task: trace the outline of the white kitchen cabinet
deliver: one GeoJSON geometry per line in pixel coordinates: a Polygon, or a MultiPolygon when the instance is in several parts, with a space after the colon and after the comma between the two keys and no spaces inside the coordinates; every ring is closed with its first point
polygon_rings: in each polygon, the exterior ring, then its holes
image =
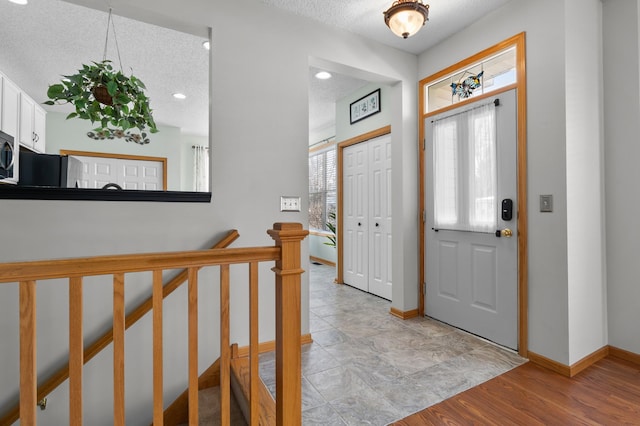
{"type": "Polygon", "coordinates": [[[4,134],[0,139],[0,182],[5,183],[16,184],[18,180],[18,140],[17,142],[19,97],[20,90],[16,85],[0,73],[0,130],[8,135],[8,139],[4,134]]]}
{"type": "Polygon", "coordinates": [[[9,79],[4,74],[0,73],[0,130],[13,138],[13,143],[7,143],[8,138],[4,138],[0,147],[2,151],[0,165],[1,170],[0,175],[0,182],[17,184],[19,173],[19,147],[23,146],[38,153],[45,153],[46,131],[46,111],[9,79]],[[10,170],[8,165],[9,161],[12,166],[10,170]]]}
{"type": "Polygon", "coordinates": [[[34,141],[34,149],[36,152],[45,153],[46,139],[46,111],[41,107],[37,104],[35,104],[34,111],[34,132],[36,137],[34,141]]]}
{"type": "Polygon", "coordinates": [[[392,228],[391,201],[391,135],[387,135],[347,147],[343,149],[343,248],[344,282],[362,290],[390,300],[392,296],[391,268],[392,258],[391,244],[392,228]]]}
{"type": "Polygon", "coordinates": [[[16,138],[17,134],[19,118],[19,109],[20,89],[11,80],[0,74],[1,99],[0,108],[0,130],[16,138]]]}
{"type": "Polygon", "coordinates": [[[37,152],[45,152],[46,137],[45,133],[46,113],[43,108],[38,105],[34,100],[24,93],[20,94],[20,117],[19,138],[20,144],[37,152]]]}

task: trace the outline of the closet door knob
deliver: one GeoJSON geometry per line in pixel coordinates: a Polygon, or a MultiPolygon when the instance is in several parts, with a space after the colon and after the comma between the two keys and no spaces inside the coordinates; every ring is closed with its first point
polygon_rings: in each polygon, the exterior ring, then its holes
{"type": "Polygon", "coordinates": [[[379,227],[379,223],[376,223],[375,226],[378,227],[379,227]]]}
{"type": "Polygon", "coordinates": [[[358,222],[358,226],[361,226],[361,224],[362,223],[358,222]]]}

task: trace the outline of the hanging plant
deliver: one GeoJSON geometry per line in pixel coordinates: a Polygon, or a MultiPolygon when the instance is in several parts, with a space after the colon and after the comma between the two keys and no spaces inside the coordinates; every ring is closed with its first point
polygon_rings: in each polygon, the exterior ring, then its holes
{"type": "Polygon", "coordinates": [[[68,115],[66,119],[77,118],[88,120],[99,125],[93,132],[89,132],[87,136],[97,139],[112,139],[116,137],[142,144],[150,143],[146,132],[147,128],[150,133],[157,133],[157,129],[149,103],[149,99],[144,92],[146,88],[143,82],[133,75],[127,77],[120,71],[115,71],[108,59],[101,62],[92,62],[92,66],[84,64],[77,74],[66,76],[60,83],[51,85],[47,92],[49,100],[43,103],[49,105],[72,103],[76,110],[68,115]],[[139,134],[133,133],[129,130],[138,128],[139,134]]]}

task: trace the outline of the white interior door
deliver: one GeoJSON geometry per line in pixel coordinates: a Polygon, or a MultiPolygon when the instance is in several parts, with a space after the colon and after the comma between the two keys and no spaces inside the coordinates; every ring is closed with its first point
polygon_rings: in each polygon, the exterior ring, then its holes
{"type": "Polygon", "coordinates": [[[129,160],[122,165],[122,185],[123,189],[142,190],[163,190],[163,182],[162,178],[163,166],[162,162],[152,161],[129,160]]]}
{"type": "Polygon", "coordinates": [[[73,156],[82,162],[82,174],[78,182],[80,188],[101,188],[110,183],[117,183],[118,179],[117,171],[114,162],[109,158],[73,156]]]}
{"type": "Polygon", "coordinates": [[[391,267],[391,245],[392,227],[391,194],[390,188],[392,175],[391,152],[391,135],[386,135],[368,141],[349,146],[343,149],[343,263],[343,278],[345,283],[362,290],[390,300],[392,296],[391,267]]]}
{"type": "Polygon", "coordinates": [[[391,254],[392,225],[391,208],[391,179],[392,175],[391,152],[391,138],[389,134],[369,141],[369,233],[370,237],[369,252],[370,275],[369,280],[369,292],[389,300],[392,299],[391,267],[392,263],[391,254]]]}
{"type": "Polygon", "coordinates": [[[425,303],[427,315],[510,348],[517,349],[518,304],[517,237],[517,137],[516,94],[514,90],[425,119],[426,207],[425,246],[426,298],[425,303]],[[485,137],[484,128],[495,130],[494,148],[475,139],[485,137]],[[491,110],[494,124],[487,124],[473,114],[491,110]],[[503,200],[512,200],[512,219],[502,214],[503,200]],[[495,185],[487,184],[479,191],[482,179],[492,180],[495,172],[495,185]],[[507,230],[513,231],[513,236],[497,236],[496,231],[507,230]],[[494,99],[499,99],[499,106],[494,106],[494,99]]]}
{"type": "Polygon", "coordinates": [[[345,283],[364,291],[368,291],[367,273],[368,263],[367,252],[368,254],[367,211],[367,152],[365,144],[361,143],[347,147],[343,149],[343,232],[343,271],[345,283]]]}
{"type": "Polygon", "coordinates": [[[81,162],[81,172],[77,179],[79,188],[101,188],[110,183],[115,183],[124,189],[141,190],[163,190],[163,163],[160,161],[116,158],[73,155],[75,156],[71,156],[81,162]]]}

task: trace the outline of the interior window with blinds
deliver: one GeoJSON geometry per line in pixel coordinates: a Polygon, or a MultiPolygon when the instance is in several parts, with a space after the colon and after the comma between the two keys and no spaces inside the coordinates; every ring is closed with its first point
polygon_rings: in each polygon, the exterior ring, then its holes
{"type": "Polygon", "coordinates": [[[497,166],[495,106],[491,103],[461,113],[457,113],[434,121],[433,126],[434,213],[435,229],[445,229],[493,233],[497,226],[497,166]]]}
{"type": "Polygon", "coordinates": [[[309,153],[309,227],[314,230],[329,231],[326,224],[329,220],[335,223],[335,214],[337,210],[337,194],[336,151],[335,146],[330,149],[318,152],[309,153]]]}

